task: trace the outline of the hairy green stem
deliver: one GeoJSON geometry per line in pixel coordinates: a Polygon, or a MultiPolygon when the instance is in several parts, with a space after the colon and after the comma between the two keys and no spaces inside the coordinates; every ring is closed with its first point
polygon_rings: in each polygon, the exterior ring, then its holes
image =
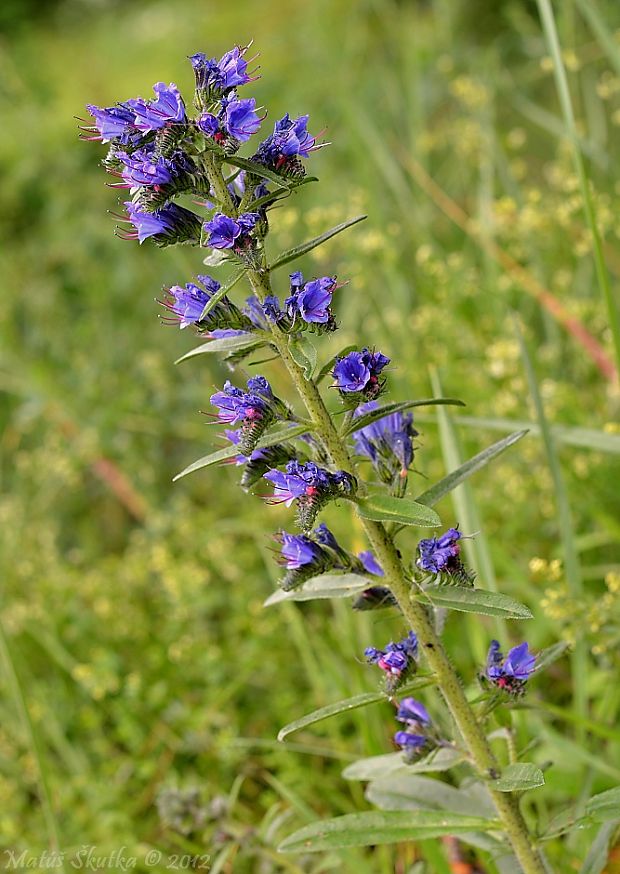
{"type": "MultiPolygon", "coordinates": [[[[394,542],[382,523],[359,517],[384,573],[384,581],[394,595],[407,622],[415,632],[440,690],[481,777],[487,781],[499,776],[499,767],[485,735],[466,697],[460,681],[436,632],[427,607],[412,597],[411,585],[394,542]]],[[[335,466],[356,475],[356,467],[335,427],[316,384],[306,379],[302,370],[290,354],[287,336],[274,324],[271,328],[272,340],[306,408],[318,437],[335,466]]],[[[513,794],[489,789],[507,836],[525,874],[546,874],[537,850],[531,839],[516,798],[513,794]]],[[[268,267],[264,262],[261,269],[248,268],[247,273],[253,291],[261,301],[272,293],[268,267]]],[[[236,215],[235,209],[220,172],[211,161],[207,170],[216,196],[227,210],[236,215]]]]}

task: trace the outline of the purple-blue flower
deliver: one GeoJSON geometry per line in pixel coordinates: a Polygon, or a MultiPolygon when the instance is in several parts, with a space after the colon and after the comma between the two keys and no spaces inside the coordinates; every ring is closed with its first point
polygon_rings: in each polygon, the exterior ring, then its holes
{"type": "Polygon", "coordinates": [[[214,393],[210,399],[211,405],[218,407],[218,417],[220,421],[229,424],[235,424],[241,422],[263,420],[270,412],[269,403],[270,399],[265,392],[257,391],[255,386],[249,385],[253,380],[248,380],[248,391],[246,392],[234,386],[227,380],[222,391],[214,393]]]}
{"type": "Polygon", "coordinates": [[[308,115],[292,119],[286,114],[275,123],[273,133],[259,145],[254,160],[270,168],[283,171],[290,169],[297,173],[304,172],[298,162],[299,157],[307,158],[311,152],[321,147],[316,144],[316,138],[309,133],[307,129],[308,115]]]}
{"type": "Polygon", "coordinates": [[[149,237],[154,237],[156,241],[160,243],[189,241],[197,242],[200,230],[200,220],[195,214],[183,207],[170,203],[160,209],[150,212],[144,210],[131,201],[127,201],[125,205],[127,209],[128,219],[135,227],[135,232],[125,232],[120,235],[125,239],[137,239],[141,243],[149,237]]]}
{"type": "Polygon", "coordinates": [[[323,552],[320,547],[306,535],[294,535],[283,532],[281,536],[282,544],[281,555],[287,569],[297,569],[305,565],[311,564],[322,558],[323,552]]]}
{"type": "Polygon", "coordinates": [[[121,174],[124,181],[131,187],[165,185],[171,181],[173,173],[173,165],[171,161],[163,157],[156,157],[144,150],[137,150],[130,155],[124,152],[117,152],[116,155],[124,165],[121,174]]]}
{"type": "Polygon", "coordinates": [[[199,129],[205,134],[210,137],[212,137],[216,135],[220,129],[220,123],[217,117],[213,114],[209,112],[205,112],[197,119],[196,123],[199,129]]]}
{"type": "Polygon", "coordinates": [[[133,110],[135,117],[135,127],[144,133],[158,130],[171,123],[180,123],[186,121],[186,114],[183,100],[176,86],[172,83],[167,86],[162,82],[158,82],[152,87],[156,97],[148,102],[141,99],[128,101],[127,105],[133,110]]]}
{"type": "MultiPolygon", "coordinates": [[[[211,296],[194,283],[188,283],[184,286],[171,286],[168,293],[174,302],[168,305],[169,309],[177,316],[181,330],[199,321],[202,313],[211,296]]],[[[217,291],[220,286],[218,282],[211,280],[217,291]]]]}
{"type": "Polygon", "coordinates": [[[236,220],[221,213],[217,213],[211,220],[204,223],[203,228],[210,234],[206,244],[217,249],[237,249],[245,243],[251,231],[261,217],[256,213],[246,213],[239,216],[236,220]]]}
{"type": "Polygon", "coordinates": [[[415,564],[423,570],[436,574],[446,571],[448,572],[455,567],[455,561],[459,562],[460,548],[458,541],[463,537],[456,528],[451,528],[441,536],[421,540],[418,545],[419,556],[415,564]]]}
{"type": "MultiPolygon", "coordinates": [[[[369,458],[382,481],[391,485],[393,495],[402,496],[406,488],[408,469],[412,463],[414,454],[413,439],[418,433],[413,426],[413,416],[410,412],[406,414],[399,411],[388,415],[354,432],[353,437],[356,453],[369,458]]],[[[358,407],[354,413],[354,419],[378,408],[377,401],[371,401],[358,407]]]]}
{"type": "Polygon", "coordinates": [[[499,688],[514,694],[519,694],[523,691],[525,684],[535,669],[536,658],[530,653],[527,641],[512,648],[504,659],[498,640],[493,640],[490,645],[487,658],[486,675],[491,682],[499,688]]]}
{"type": "Polygon", "coordinates": [[[396,717],[396,720],[410,724],[416,724],[422,726],[431,724],[431,719],[426,709],[423,704],[412,697],[409,697],[402,700],[399,705],[396,717]]]}
{"type": "Polygon", "coordinates": [[[329,489],[331,475],[329,471],[319,467],[313,462],[302,464],[294,460],[287,464],[286,471],[272,470],[265,474],[265,478],[275,485],[273,498],[279,502],[284,502],[287,507],[291,505],[294,500],[303,497],[316,497],[323,491],[329,489]]]}
{"type": "MultiPolygon", "coordinates": [[[[86,108],[94,120],[93,128],[97,129],[99,136],[91,138],[106,143],[116,139],[125,139],[129,133],[135,130],[135,114],[127,105],[120,103],[111,107],[98,107],[92,104],[87,104],[86,108]]],[[[84,128],[85,131],[91,128],[84,128]]]]}
{"type": "Polygon", "coordinates": [[[364,654],[368,662],[376,664],[385,672],[386,676],[397,681],[401,680],[404,672],[415,666],[418,649],[417,635],[412,631],[401,641],[388,643],[383,650],[372,647],[365,648],[364,654]]]}
{"type": "Polygon", "coordinates": [[[196,53],[189,58],[194,71],[196,82],[196,91],[201,92],[210,92],[214,96],[220,95],[229,90],[253,81],[247,72],[248,63],[243,57],[248,47],[241,48],[237,46],[225,53],[219,61],[214,58],[210,59],[203,53],[196,53]]]}
{"type": "Polygon", "coordinates": [[[353,351],[344,357],[337,359],[333,372],[337,388],[343,393],[357,393],[364,392],[365,397],[372,398],[377,396],[383,387],[379,377],[382,371],[391,360],[379,352],[371,352],[367,347],[360,351],[353,351]]]}
{"type": "Polygon", "coordinates": [[[378,576],[384,576],[384,572],[377,560],[372,551],[369,550],[358,553],[357,557],[361,561],[364,568],[370,574],[378,576]]]}
{"type": "Polygon", "coordinates": [[[427,739],[425,735],[418,734],[402,730],[395,733],[393,739],[396,744],[406,751],[418,751],[427,744],[427,739]]]}
{"type": "Polygon", "coordinates": [[[291,298],[287,302],[297,310],[303,320],[309,323],[327,323],[331,316],[330,307],[334,290],[337,284],[334,277],[322,277],[308,282],[291,298]]]}
{"type": "Polygon", "coordinates": [[[224,125],[228,133],[240,142],[246,142],[254,134],[259,130],[262,120],[255,111],[256,106],[256,102],[254,98],[240,100],[234,99],[225,102],[224,117],[224,125]]]}

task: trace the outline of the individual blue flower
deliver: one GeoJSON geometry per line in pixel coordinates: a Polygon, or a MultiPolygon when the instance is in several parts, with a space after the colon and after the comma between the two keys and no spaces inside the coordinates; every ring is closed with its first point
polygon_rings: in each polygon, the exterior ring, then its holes
{"type": "Polygon", "coordinates": [[[94,120],[94,126],[82,128],[86,131],[96,129],[99,135],[91,138],[106,143],[115,140],[126,140],[129,134],[136,130],[135,123],[135,115],[131,108],[122,103],[109,107],[98,107],[92,104],[87,104],[86,108],[94,120]]]}
{"type": "Polygon", "coordinates": [[[424,735],[402,730],[396,732],[393,738],[395,743],[399,746],[406,752],[413,752],[418,753],[427,745],[427,737],[424,735]]]}
{"type": "Polygon", "coordinates": [[[179,323],[181,330],[190,325],[195,325],[211,337],[220,338],[246,334],[253,330],[254,326],[246,315],[242,313],[225,294],[203,317],[204,308],[221,287],[220,283],[208,275],[199,275],[197,279],[200,285],[195,282],[190,282],[183,286],[174,285],[167,290],[168,299],[161,302],[173,315],[165,320],[174,323],[179,323]]]}
{"type": "Polygon", "coordinates": [[[246,213],[239,216],[236,220],[222,213],[217,213],[211,220],[204,223],[203,227],[209,234],[207,245],[217,249],[239,249],[247,242],[250,233],[261,217],[256,213],[246,213]]]}
{"type": "Polygon", "coordinates": [[[163,157],[155,157],[151,153],[140,149],[130,154],[120,151],[115,153],[124,166],[121,174],[124,181],[131,187],[142,186],[154,186],[165,185],[171,181],[173,174],[173,165],[171,161],[163,157]]]}
{"type": "Polygon", "coordinates": [[[269,295],[265,297],[262,305],[262,309],[267,319],[275,324],[280,323],[285,317],[285,312],[281,309],[280,302],[277,296],[273,295],[269,295]]]}
{"type": "Polygon", "coordinates": [[[209,112],[205,112],[195,121],[199,129],[206,135],[213,138],[220,130],[220,123],[217,117],[213,114],[209,112]]]}
{"type": "Polygon", "coordinates": [[[156,97],[148,102],[141,99],[132,100],[127,102],[135,114],[135,127],[144,133],[158,130],[170,124],[186,122],[186,114],[183,100],[177,87],[172,83],[167,86],[162,82],[158,82],[152,87],[156,97]]]}
{"type": "Polygon", "coordinates": [[[242,47],[236,46],[234,48],[223,55],[218,64],[218,69],[223,80],[223,87],[228,89],[244,85],[253,80],[247,73],[248,63],[243,56],[250,46],[242,47]]]}
{"type": "MultiPolygon", "coordinates": [[[[304,322],[311,323],[326,324],[333,317],[330,308],[334,289],[336,288],[336,281],[334,277],[323,277],[310,281],[301,286],[293,295],[286,300],[291,314],[298,312],[304,322]]],[[[296,287],[292,283],[292,289],[296,287]]]]}
{"type": "Polygon", "coordinates": [[[323,549],[306,535],[294,535],[283,532],[281,536],[282,547],[281,554],[287,569],[298,569],[305,565],[315,563],[323,557],[323,549]]]}
{"type": "MultiPolygon", "coordinates": [[[[418,433],[413,426],[413,414],[399,411],[388,415],[354,432],[353,437],[356,453],[370,459],[381,480],[391,486],[392,493],[399,497],[403,496],[406,490],[408,470],[412,463],[414,454],[413,439],[418,433]]],[[[378,408],[377,401],[371,401],[358,407],[353,414],[355,419],[378,408]]]]}
{"type": "Polygon", "coordinates": [[[128,215],[128,219],[134,226],[135,232],[121,232],[121,236],[125,239],[137,239],[141,243],[151,236],[160,246],[178,242],[190,242],[197,243],[200,232],[200,220],[198,216],[183,207],[170,203],[160,209],[150,212],[144,210],[138,205],[130,201],[125,203],[128,215]]]}
{"type": "Polygon", "coordinates": [[[246,142],[254,134],[259,130],[262,120],[255,111],[257,101],[253,98],[239,100],[235,99],[225,101],[224,116],[224,127],[228,133],[240,142],[246,142]]]}
{"type": "Polygon", "coordinates": [[[518,695],[523,693],[527,681],[535,669],[536,659],[530,652],[527,641],[512,648],[504,659],[498,640],[493,640],[488,651],[486,670],[486,676],[497,687],[511,694],[518,695]]]}
{"type": "Polygon", "coordinates": [[[431,724],[431,719],[426,709],[423,704],[412,697],[409,697],[402,700],[399,705],[397,712],[396,719],[402,722],[423,726],[431,724]]]}
{"type": "Polygon", "coordinates": [[[361,562],[364,568],[370,574],[383,577],[385,573],[371,550],[359,552],[357,556],[361,562]]]}
{"type": "Polygon", "coordinates": [[[436,574],[450,571],[459,560],[460,546],[458,541],[462,538],[462,534],[455,528],[451,528],[438,538],[435,537],[421,540],[418,545],[419,556],[416,562],[417,566],[423,570],[436,574]]]}
{"type": "MultiPolygon", "coordinates": [[[[167,305],[177,318],[181,329],[197,323],[200,319],[203,311],[210,298],[210,294],[207,294],[204,290],[194,283],[188,283],[184,286],[171,286],[168,293],[174,302],[167,305]]],[[[211,281],[219,288],[219,284],[214,280],[211,281]]]]}
{"type": "Polygon", "coordinates": [[[363,395],[365,399],[374,399],[379,395],[384,386],[384,381],[380,380],[380,374],[390,361],[388,357],[379,352],[371,352],[367,347],[359,351],[352,351],[342,358],[337,359],[333,371],[333,375],[336,381],[336,386],[342,395],[350,394],[363,395]]]}

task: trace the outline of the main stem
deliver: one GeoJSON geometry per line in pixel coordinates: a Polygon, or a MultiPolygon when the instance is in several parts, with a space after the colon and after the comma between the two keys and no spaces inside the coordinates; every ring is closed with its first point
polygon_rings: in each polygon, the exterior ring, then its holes
{"type": "MultiPolygon", "coordinates": [[[[384,573],[384,581],[393,593],[403,614],[416,634],[440,690],[478,770],[484,779],[491,780],[499,775],[499,767],[482,728],[478,723],[465,695],[458,676],[451,664],[425,606],[411,596],[411,585],[406,576],[398,550],[382,523],[359,517],[384,573]]],[[[317,434],[334,465],[355,475],[356,467],[336,429],[316,384],[305,378],[304,373],[291,356],[288,346],[288,337],[275,325],[271,325],[272,343],[277,349],[305,406],[317,434]]],[[[532,843],[515,795],[489,789],[506,834],[525,874],[546,874],[536,847],[532,843]]],[[[210,160],[206,168],[215,194],[231,216],[237,214],[219,169],[210,160]]],[[[261,301],[272,292],[268,269],[264,265],[261,269],[248,269],[248,277],[254,293],[261,301]]]]}

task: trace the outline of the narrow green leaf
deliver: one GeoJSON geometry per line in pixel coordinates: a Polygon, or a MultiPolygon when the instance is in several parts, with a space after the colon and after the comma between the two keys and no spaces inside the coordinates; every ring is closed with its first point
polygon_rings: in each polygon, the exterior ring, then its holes
{"type": "MultiPolygon", "coordinates": [[[[282,741],[288,736],[309,726],[346,712],[383,701],[389,701],[390,697],[384,692],[364,693],[327,705],[301,717],[283,727],[279,732],[277,737],[278,741],[282,741]]],[[[419,676],[406,685],[407,692],[412,691],[432,684],[434,680],[425,676],[419,676]]]]}
{"type": "MultiPolygon", "coordinates": [[[[560,444],[580,447],[613,454],[620,454],[620,434],[606,432],[600,429],[583,427],[579,426],[550,424],[550,430],[553,437],[560,444]]],[[[498,418],[473,417],[460,415],[454,417],[454,425],[477,429],[485,429],[502,432],[512,432],[518,429],[527,430],[531,436],[540,437],[541,431],[538,423],[525,420],[498,418]]],[[[426,416],[421,416],[419,420],[425,420],[426,416]]]]}
{"type": "Polygon", "coordinates": [[[537,767],[530,763],[516,763],[506,767],[502,772],[501,777],[493,781],[489,784],[494,790],[502,792],[525,791],[537,788],[545,784],[543,772],[537,767]]]}
{"type": "Polygon", "coordinates": [[[201,314],[199,321],[204,319],[208,314],[219,302],[238,282],[245,274],[246,270],[243,268],[235,274],[225,283],[221,287],[218,291],[214,293],[205,306],[201,314]]]}
{"type": "Polygon", "coordinates": [[[440,772],[448,770],[465,759],[465,754],[459,750],[451,747],[443,747],[435,750],[425,757],[412,764],[406,764],[402,754],[398,752],[371,757],[359,760],[346,767],[342,773],[343,778],[350,780],[358,780],[363,781],[377,779],[386,775],[404,771],[409,774],[421,773],[440,772]]]}
{"type": "Polygon", "coordinates": [[[246,336],[240,335],[225,338],[213,339],[189,351],[175,361],[175,365],[184,361],[202,354],[217,353],[226,353],[238,351],[256,346],[257,348],[265,344],[267,341],[254,333],[248,333],[246,336]]]}
{"type": "MultiPolygon", "coordinates": [[[[251,202],[247,208],[247,212],[256,211],[262,207],[267,206],[277,201],[289,196],[300,187],[305,184],[318,181],[318,177],[306,177],[293,185],[280,187],[274,191],[270,192],[254,201],[251,202]]],[[[281,185],[284,180],[281,180],[281,185]]]]}
{"type": "Polygon", "coordinates": [[[356,344],[351,344],[344,347],[323,366],[314,381],[318,384],[332,371],[337,359],[345,356],[350,352],[355,350],[358,348],[356,344]]]}
{"type": "Polygon", "coordinates": [[[417,502],[431,507],[470,476],[487,465],[491,461],[526,435],[527,431],[522,429],[493,444],[471,458],[457,469],[449,474],[429,489],[416,498],[417,502]]]}
{"type": "Polygon", "coordinates": [[[426,587],[423,592],[432,604],[454,610],[492,616],[503,617],[507,619],[529,619],[534,618],[529,608],[506,595],[481,589],[449,585],[433,584],[426,587]]]}
{"type": "Polygon", "coordinates": [[[330,574],[326,573],[311,578],[303,583],[300,587],[291,591],[278,590],[268,597],[263,606],[269,606],[286,601],[303,601],[319,599],[340,598],[350,597],[378,583],[376,579],[372,580],[357,574],[330,574]]]}
{"type": "Polygon", "coordinates": [[[620,785],[590,798],[586,805],[585,814],[598,822],[601,822],[620,818],[620,785]]]}
{"type": "Polygon", "coordinates": [[[227,156],[224,161],[231,165],[247,171],[253,174],[271,181],[280,187],[289,187],[287,179],[257,163],[247,159],[237,156],[227,156]]]}
{"type": "Polygon", "coordinates": [[[381,692],[375,693],[365,693],[327,705],[288,724],[281,729],[277,736],[278,741],[282,741],[291,734],[336,715],[354,710],[375,703],[387,700],[387,696],[381,692]]]}
{"type": "Polygon", "coordinates": [[[414,400],[399,402],[393,402],[384,404],[376,409],[354,418],[349,421],[343,431],[343,436],[347,436],[393,413],[404,411],[415,407],[437,405],[447,405],[466,406],[463,402],[457,399],[447,398],[435,398],[431,399],[414,400]]]}
{"type": "Polygon", "coordinates": [[[288,342],[288,348],[294,360],[299,366],[303,368],[306,380],[311,380],[317,363],[317,350],[311,341],[305,336],[302,335],[297,337],[290,336],[288,342]]]}
{"type": "Polygon", "coordinates": [[[408,498],[398,498],[382,495],[374,495],[357,501],[359,515],[365,518],[377,521],[397,522],[406,525],[413,525],[421,527],[436,527],[441,525],[440,517],[427,506],[408,498]]]}
{"type": "Polygon", "coordinates": [[[361,215],[340,224],[334,227],[320,235],[298,246],[281,253],[270,266],[270,270],[276,269],[295,260],[348,228],[367,218],[367,215],[361,215]]]}
{"type": "Polygon", "coordinates": [[[483,831],[500,828],[500,821],[446,812],[419,811],[370,811],[342,816],[313,823],[300,829],[285,839],[277,849],[281,852],[313,852],[359,846],[365,846],[433,838],[445,835],[456,835],[479,830],[483,831]]]}
{"type": "Polygon", "coordinates": [[[616,819],[603,823],[578,874],[601,874],[608,863],[611,850],[615,844],[620,826],[620,819],[616,819]]]}
{"type": "MultiPolygon", "coordinates": [[[[172,481],[176,481],[188,474],[219,462],[236,457],[239,453],[238,447],[231,445],[201,458],[190,465],[174,477],[172,481]]],[[[284,427],[274,431],[270,432],[258,441],[256,449],[266,448],[281,442],[292,439],[306,433],[313,429],[307,424],[290,427],[284,427]]]]}

